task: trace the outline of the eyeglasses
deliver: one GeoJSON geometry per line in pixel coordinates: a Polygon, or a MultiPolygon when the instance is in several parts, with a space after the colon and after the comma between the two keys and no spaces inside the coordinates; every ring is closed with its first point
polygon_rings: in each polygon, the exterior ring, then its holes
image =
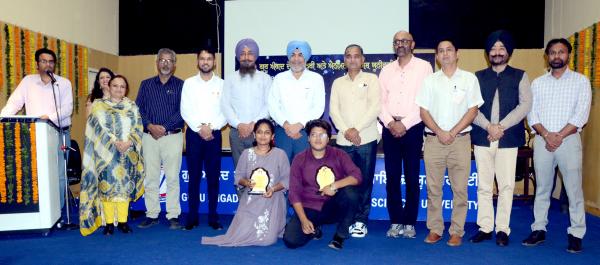
{"type": "Polygon", "coordinates": [[[308,136],[311,138],[315,139],[320,138],[324,140],[328,138],[328,134],[326,133],[312,133],[308,136]]]}
{"type": "Polygon", "coordinates": [[[47,64],[54,65],[55,63],[55,61],[53,60],[48,60],[42,59],[38,62],[42,64],[47,64]]]}
{"type": "Polygon", "coordinates": [[[160,59],[157,61],[161,64],[173,64],[174,62],[174,60],[172,59],[160,59]]]}
{"type": "Polygon", "coordinates": [[[405,45],[409,45],[414,40],[406,39],[401,39],[399,40],[397,39],[393,41],[393,44],[396,46],[405,45]]]}

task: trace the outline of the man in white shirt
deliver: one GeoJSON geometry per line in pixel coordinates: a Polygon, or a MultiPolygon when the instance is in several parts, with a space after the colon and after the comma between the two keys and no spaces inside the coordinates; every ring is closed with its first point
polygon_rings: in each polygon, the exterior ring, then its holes
{"type": "Polygon", "coordinates": [[[49,74],[54,72],[57,57],[53,51],[45,48],[36,51],[35,56],[38,73],[29,75],[23,78],[9,98],[6,104],[2,109],[0,116],[9,116],[14,115],[21,110],[24,106],[26,110],[26,115],[39,117],[43,119],[52,121],[57,126],[62,127],[63,137],[60,137],[58,145],[56,149],[58,153],[58,171],[60,202],[61,210],[65,200],[65,187],[66,183],[64,154],[61,148],[63,144],[63,138],[66,146],[70,146],[70,135],[71,117],[73,109],[72,86],[69,80],[58,75],[52,74],[52,78],[49,74]]]}
{"type": "Polygon", "coordinates": [[[534,206],[534,215],[535,221],[531,226],[532,233],[522,243],[527,246],[535,246],[545,241],[548,210],[550,205],[550,198],[554,181],[555,167],[558,166],[563,177],[564,185],[569,200],[570,225],[567,230],[568,244],[567,251],[573,253],[582,252],[582,239],[586,233],[585,208],[582,187],[582,147],[581,138],[579,133],[589,118],[592,96],[590,81],[584,75],[570,70],[568,66],[572,48],[570,43],[565,39],[553,39],[548,42],[545,51],[551,71],[535,79],[532,84],[533,104],[532,109],[528,116],[528,123],[536,132],[533,146],[536,177],[536,192],[534,206]]]}
{"type": "Polygon", "coordinates": [[[325,93],[323,77],[316,73],[306,69],[306,63],[313,53],[308,43],[304,41],[291,41],[287,47],[287,55],[289,60],[290,70],[278,74],[274,79],[269,93],[268,104],[270,115],[278,125],[275,130],[275,142],[276,146],[284,150],[291,162],[296,155],[304,150],[308,147],[308,141],[306,133],[303,129],[306,123],[311,120],[320,118],[324,112],[325,100],[325,93]]]}
{"type": "Polygon", "coordinates": [[[199,189],[203,168],[206,174],[208,199],[209,225],[216,230],[222,230],[222,226],[218,220],[217,208],[221,162],[221,153],[222,143],[221,128],[227,124],[220,105],[224,81],[213,73],[215,66],[215,52],[209,48],[202,48],[197,56],[199,73],[185,80],[182,91],[181,106],[181,114],[188,127],[186,131],[186,158],[189,179],[188,186],[188,199],[189,210],[184,229],[189,230],[198,225],[199,189]]]}
{"type": "Polygon", "coordinates": [[[441,70],[429,75],[424,81],[423,86],[416,99],[416,104],[420,106],[421,118],[427,127],[425,131],[424,156],[426,172],[427,194],[427,227],[430,231],[424,242],[432,244],[438,242],[442,237],[445,228],[442,213],[442,190],[447,167],[453,195],[453,205],[451,221],[451,225],[449,229],[450,240],[446,243],[450,246],[458,246],[462,244],[467,210],[467,183],[470,172],[471,158],[471,152],[470,125],[478,113],[478,107],[482,105],[483,101],[478,81],[475,74],[458,69],[458,51],[454,43],[448,40],[443,40],[438,45],[436,51],[436,59],[441,66],[441,70]]]}
{"type": "Polygon", "coordinates": [[[254,123],[260,119],[269,117],[267,101],[269,90],[272,83],[272,78],[267,74],[261,71],[257,71],[255,62],[259,55],[259,48],[257,43],[252,39],[248,38],[240,40],[236,46],[236,59],[240,62],[239,70],[233,73],[229,74],[225,80],[221,102],[222,111],[231,127],[229,137],[234,166],[237,167],[238,160],[243,150],[252,147],[254,142],[253,131],[254,123]]]}

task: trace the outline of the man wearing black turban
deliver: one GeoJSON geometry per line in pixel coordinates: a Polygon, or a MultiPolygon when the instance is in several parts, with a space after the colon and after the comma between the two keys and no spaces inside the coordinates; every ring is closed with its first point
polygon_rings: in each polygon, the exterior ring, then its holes
{"type": "Polygon", "coordinates": [[[514,48],[514,42],[511,36],[507,31],[500,30],[491,33],[487,39],[485,49],[491,66],[476,73],[484,101],[475,120],[471,135],[477,167],[479,180],[478,189],[478,210],[477,223],[479,227],[479,232],[470,238],[470,242],[476,243],[491,239],[494,228],[494,210],[492,200],[495,175],[498,187],[498,196],[497,211],[495,220],[496,244],[500,246],[508,245],[509,226],[515,180],[516,163],[518,147],[525,144],[525,134],[524,119],[531,109],[532,103],[532,97],[529,80],[526,73],[522,70],[507,65],[514,48]]]}

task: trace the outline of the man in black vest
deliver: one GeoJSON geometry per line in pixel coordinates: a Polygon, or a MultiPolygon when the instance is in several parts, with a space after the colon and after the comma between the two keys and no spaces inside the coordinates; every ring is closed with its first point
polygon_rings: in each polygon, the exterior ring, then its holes
{"type": "Polygon", "coordinates": [[[470,238],[470,242],[476,243],[491,239],[494,228],[494,211],[492,199],[493,194],[494,176],[496,176],[498,188],[498,198],[496,218],[496,244],[500,246],[508,245],[509,226],[515,180],[516,163],[518,147],[525,144],[525,132],[524,119],[531,109],[532,103],[532,96],[527,75],[523,70],[513,68],[507,64],[514,49],[514,43],[510,33],[500,30],[490,34],[487,39],[485,49],[491,66],[476,73],[480,85],[481,93],[485,103],[479,108],[479,112],[475,120],[471,135],[477,167],[479,180],[478,189],[478,208],[477,223],[479,227],[479,232],[470,238]]]}

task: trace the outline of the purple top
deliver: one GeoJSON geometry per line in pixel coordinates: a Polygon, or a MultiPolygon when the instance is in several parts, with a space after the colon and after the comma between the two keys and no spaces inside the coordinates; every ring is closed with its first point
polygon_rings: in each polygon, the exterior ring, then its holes
{"type": "Polygon", "coordinates": [[[360,169],[354,164],[348,154],[338,148],[327,146],[325,152],[325,156],[320,159],[316,159],[309,148],[299,154],[293,159],[290,170],[289,189],[289,193],[288,197],[291,204],[300,202],[304,207],[320,211],[323,205],[330,197],[328,196],[321,196],[318,192],[319,188],[316,182],[316,174],[318,169],[322,166],[328,166],[334,173],[336,181],[344,178],[348,176],[352,176],[358,180],[359,184],[362,180],[360,169]]]}

